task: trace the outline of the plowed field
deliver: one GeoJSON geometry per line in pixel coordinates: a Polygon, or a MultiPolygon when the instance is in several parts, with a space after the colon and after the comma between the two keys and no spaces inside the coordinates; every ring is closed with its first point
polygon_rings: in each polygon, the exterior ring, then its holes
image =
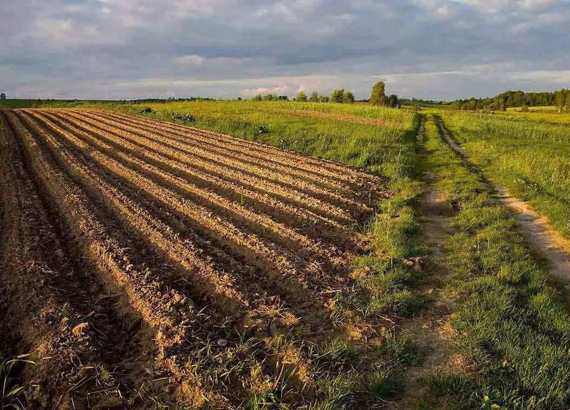
{"type": "Polygon", "coordinates": [[[98,110],[33,109],[0,111],[0,306],[2,339],[0,348],[13,354],[30,353],[32,362],[19,367],[18,376],[28,388],[25,395],[29,406],[83,408],[88,406],[149,407],[161,397],[190,406],[239,407],[254,395],[275,389],[286,379],[292,393],[284,401],[300,404],[313,400],[318,385],[304,346],[334,337],[364,341],[373,327],[355,313],[349,324],[334,322],[335,296],[351,290],[351,258],[366,251],[365,225],[374,214],[373,204],[387,195],[380,178],[349,167],[194,128],[98,110]]]}

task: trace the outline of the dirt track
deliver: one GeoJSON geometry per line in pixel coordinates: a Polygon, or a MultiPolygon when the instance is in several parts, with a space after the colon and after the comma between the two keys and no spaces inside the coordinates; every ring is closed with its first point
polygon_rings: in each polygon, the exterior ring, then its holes
{"type": "MultiPolygon", "coordinates": [[[[534,210],[530,204],[517,198],[510,194],[508,190],[484,177],[487,183],[493,187],[501,204],[512,211],[519,225],[533,248],[541,253],[548,263],[549,273],[565,287],[566,292],[570,293],[570,241],[562,236],[552,225],[548,219],[534,210]]],[[[440,118],[438,124],[443,137],[454,152],[462,158],[467,166],[473,168],[473,164],[469,163],[467,156],[463,148],[452,138],[440,118]]]]}
{"type": "MultiPolygon", "coordinates": [[[[198,406],[207,401],[221,407],[237,405],[253,393],[265,391],[280,380],[285,366],[304,368],[303,353],[275,345],[271,337],[282,332],[306,340],[333,329],[330,319],[333,295],[350,287],[349,262],[353,255],[362,253],[363,239],[355,228],[374,215],[372,205],[385,195],[380,178],[344,166],[197,129],[101,111],[53,110],[0,111],[0,199],[1,234],[0,312],[4,331],[13,342],[1,347],[13,354],[31,352],[39,365],[25,366],[20,378],[39,387],[25,395],[31,404],[51,407],[70,405],[128,406],[161,395],[198,406]]],[[[296,372],[299,384],[311,387],[310,370],[296,372]]]]}

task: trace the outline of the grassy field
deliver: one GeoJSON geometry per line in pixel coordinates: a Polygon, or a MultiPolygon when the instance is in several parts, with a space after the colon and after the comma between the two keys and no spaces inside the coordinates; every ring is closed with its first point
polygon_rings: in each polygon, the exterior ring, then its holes
{"type": "Polygon", "coordinates": [[[464,148],[473,162],[480,166],[495,180],[521,198],[529,201],[538,210],[548,216],[553,224],[566,236],[570,237],[569,199],[570,197],[570,164],[568,160],[570,153],[570,136],[567,121],[570,115],[566,114],[537,114],[537,118],[530,119],[522,113],[516,115],[512,118],[498,117],[494,115],[479,115],[460,112],[446,112],[443,116],[450,129],[464,148]]]}
{"type": "Polygon", "coordinates": [[[0,179],[13,188],[0,194],[3,239],[2,267],[13,274],[1,276],[3,293],[16,302],[11,310],[1,310],[8,342],[0,343],[0,356],[10,358],[30,353],[1,370],[8,389],[17,390],[1,404],[36,404],[29,380],[42,387],[44,406],[61,396],[64,403],[85,403],[86,396],[101,405],[168,406],[179,404],[220,408],[297,408],[327,409],[400,406],[424,409],[449,408],[567,408],[570,403],[570,317],[564,296],[549,279],[547,266],[529,245],[512,215],[495,199],[491,179],[529,201],[567,235],[570,231],[566,200],[570,195],[566,116],[551,112],[477,114],[445,110],[436,114],[353,105],[282,102],[210,101],[156,103],[6,101],[5,105],[43,109],[4,111],[0,179]],[[444,200],[445,227],[441,249],[426,241],[425,190],[435,190],[444,200]],[[75,284],[60,270],[75,251],[87,265],[73,265],[78,283],[97,283],[79,293],[89,304],[72,297],[75,284]],[[32,295],[27,310],[52,318],[36,331],[20,305],[32,295]],[[464,161],[443,141],[441,123],[468,153],[464,161]],[[25,270],[13,262],[16,251],[47,269],[25,270]],[[61,280],[57,291],[48,286],[28,294],[32,282],[61,280]],[[78,367],[63,359],[72,349],[86,364],[78,367]],[[114,341],[83,329],[92,327],[116,335],[114,341]],[[91,302],[105,315],[84,319],[91,302]],[[105,296],[123,292],[125,301],[118,306],[105,296]],[[121,362],[117,349],[139,346],[121,362]],[[444,338],[429,346],[433,331],[446,333],[444,338]],[[438,350],[447,352],[448,360],[435,366],[438,350]],[[190,264],[209,267],[199,277],[190,264]],[[30,232],[40,232],[41,248],[30,232]],[[231,140],[218,133],[232,134],[242,140],[231,140]],[[92,398],[102,385],[106,394],[92,398]],[[197,280],[179,281],[185,274],[197,280]],[[48,375],[59,374],[55,385],[48,375]],[[116,259],[113,270],[104,266],[116,259]],[[425,136],[418,146],[417,132],[425,136]],[[76,389],[77,380],[89,380],[76,389]],[[297,156],[294,152],[325,161],[297,156]]]}
{"type": "MultiPolygon", "coordinates": [[[[570,337],[570,317],[564,295],[550,282],[546,268],[529,247],[514,218],[494,197],[494,186],[488,182],[484,172],[474,164],[466,163],[444,142],[435,120],[428,122],[425,148],[430,153],[423,166],[435,174],[435,186],[444,196],[450,211],[450,229],[445,248],[447,264],[452,273],[452,279],[446,283],[447,294],[455,295],[454,310],[450,315],[453,327],[457,333],[454,341],[456,352],[469,364],[449,373],[432,375],[428,380],[430,393],[422,404],[423,408],[530,408],[539,409],[566,408],[570,400],[570,337]]],[[[463,131],[458,131],[454,136],[461,140],[463,131]]]]}

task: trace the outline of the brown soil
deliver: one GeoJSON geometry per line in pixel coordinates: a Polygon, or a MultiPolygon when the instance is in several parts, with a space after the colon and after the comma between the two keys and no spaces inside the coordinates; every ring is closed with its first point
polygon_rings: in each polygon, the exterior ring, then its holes
{"type": "Polygon", "coordinates": [[[278,386],[286,369],[296,368],[289,399],[296,403],[295,391],[310,399],[316,382],[301,348],[302,343],[320,341],[325,335],[364,340],[374,334],[374,326],[354,316],[354,323],[339,326],[331,322],[335,294],[353,291],[349,260],[365,251],[367,239],[357,229],[375,213],[374,204],[388,195],[380,178],[352,168],[197,129],[94,110],[0,110],[0,236],[0,317],[6,337],[0,347],[5,354],[32,353],[36,365],[25,365],[18,377],[25,386],[25,404],[31,407],[145,407],[159,399],[196,408],[208,402],[216,408],[241,406],[246,398],[278,386]]]}

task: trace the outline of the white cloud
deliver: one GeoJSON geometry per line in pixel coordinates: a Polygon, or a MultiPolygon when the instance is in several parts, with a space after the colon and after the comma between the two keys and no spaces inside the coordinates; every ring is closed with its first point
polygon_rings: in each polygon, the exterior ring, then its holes
{"type": "Polygon", "coordinates": [[[175,58],[175,62],[182,65],[194,67],[203,65],[206,59],[205,58],[198,55],[186,55],[188,56],[179,57],[175,58]]]}

